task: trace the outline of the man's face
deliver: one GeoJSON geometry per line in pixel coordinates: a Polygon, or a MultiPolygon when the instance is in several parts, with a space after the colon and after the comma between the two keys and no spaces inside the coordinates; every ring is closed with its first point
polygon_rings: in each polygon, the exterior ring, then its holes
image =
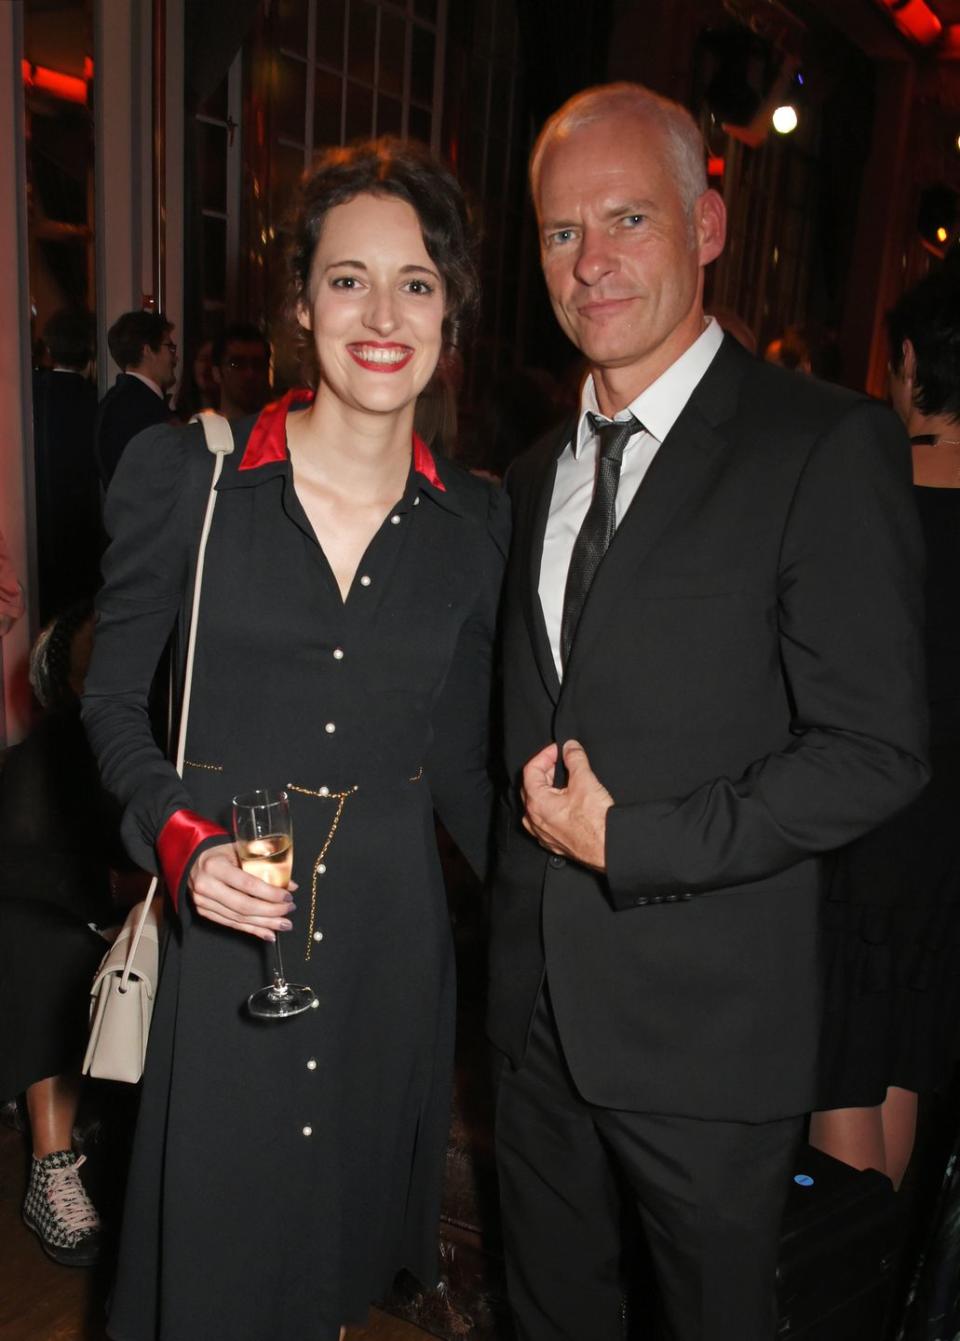
{"type": "Polygon", "coordinates": [[[725,218],[721,199],[709,190],[695,202],[691,215],[684,207],[663,132],[635,115],[620,112],[580,128],[549,145],[542,162],[537,201],[544,275],[554,310],[564,331],[596,369],[635,372],[639,391],[663,372],[702,332],[703,266],[722,250],[725,218]]]}
{"type": "Polygon", "coordinates": [[[269,397],[269,355],[263,343],[259,341],[230,340],[226,347],[220,364],[214,371],[215,380],[220,384],[222,399],[245,414],[253,414],[261,409],[269,397]]]}
{"type": "Polygon", "coordinates": [[[169,330],[163,336],[159,347],[156,351],[145,345],[141,364],[137,370],[157,383],[163,391],[169,390],[176,382],[177,346],[173,338],[173,331],[169,330]]]}

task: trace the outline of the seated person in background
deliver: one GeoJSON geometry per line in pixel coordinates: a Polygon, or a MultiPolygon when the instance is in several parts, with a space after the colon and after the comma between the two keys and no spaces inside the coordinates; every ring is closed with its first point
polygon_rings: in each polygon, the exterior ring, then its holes
{"type": "Polygon", "coordinates": [[[34,440],[37,494],[37,532],[39,575],[39,612],[42,623],[78,600],[91,599],[99,584],[99,559],[101,550],[100,491],[94,452],[94,430],[97,414],[97,394],[91,375],[96,355],[95,322],[86,310],[65,308],[53,314],[42,332],[54,366],[35,371],[33,379],[34,440]]]}
{"type": "Polygon", "coordinates": [[[219,388],[219,411],[230,420],[258,413],[268,401],[271,391],[269,378],[271,357],[271,346],[265,335],[252,324],[237,323],[227,327],[213,343],[211,358],[213,380],[219,388]]]}
{"type": "Polygon", "coordinates": [[[159,314],[148,312],[128,312],[120,317],[109,330],[107,338],[111,355],[122,371],[100,404],[96,427],[96,457],[102,488],[107,488],[126,445],[136,434],[153,425],[167,422],[170,416],[166,398],[176,379],[177,347],[172,339],[173,325],[159,314]]]}
{"type": "Polygon", "coordinates": [[[22,1217],[49,1257],[65,1265],[90,1266],[97,1260],[100,1244],[99,1220],[78,1173],[84,1161],[74,1153],[72,1141],[81,1085],[80,1068],[86,1040],[90,984],[107,946],[95,929],[115,921],[110,892],[109,864],[119,842],[116,812],[103,793],[80,720],[79,699],[92,646],[93,616],[90,604],[71,607],[42,632],[31,655],[30,680],[45,714],[25,741],[9,750],[0,773],[0,1072],[0,1100],[25,1093],[33,1154],[22,1217]]]}

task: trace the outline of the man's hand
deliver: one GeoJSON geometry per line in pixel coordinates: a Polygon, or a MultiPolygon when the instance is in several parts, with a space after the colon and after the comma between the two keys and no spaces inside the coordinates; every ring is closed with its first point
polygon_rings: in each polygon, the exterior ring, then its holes
{"type": "Polygon", "coordinates": [[[523,827],[548,850],[599,871],[605,870],[605,832],[606,812],[614,803],[611,795],[592,771],[585,751],[579,743],[571,740],[563,746],[563,761],[569,774],[566,788],[558,789],[553,785],[558,753],[557,744],[550,744],[529,760],[523,771],[522,797],[525,808],[523,827]]]}
{"type": "Polygon", "coordinates": [[[204,849],[194,863],[188,878],[188,885],[197,913],[216,923],[270,942],[275,940],[277,931],[291,930],[292,924],[286,915],[293,910],[292,892],[298,888],[292,880],[288,888],[276,888],[241,869],[235,845],[229,842],[204,849]]]}

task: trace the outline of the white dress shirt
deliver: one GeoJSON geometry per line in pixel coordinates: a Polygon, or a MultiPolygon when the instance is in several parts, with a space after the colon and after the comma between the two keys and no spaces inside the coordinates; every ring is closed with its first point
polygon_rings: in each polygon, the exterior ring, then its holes
{"type": "MultiPolygon", "coordinates": [[[[593,377],[589,374],[583,386],[576,434],[559,456],[544,541],[539,580],[539,594],[547,632],[558,675],[563,676],[560,647],[562,615],[567,575],[575,542],[593,496],[597,463],[598,439],[587,418],[587,413],[599,414],[593,377]]],[[[644,427],[629,439],[623,457],[616,502],[616,525],[620,524],[660,446],[719,350],[724,331],[711,316],[699,338],[654,382],[614,418],[621,421],[633,414],[644,427]]]]}

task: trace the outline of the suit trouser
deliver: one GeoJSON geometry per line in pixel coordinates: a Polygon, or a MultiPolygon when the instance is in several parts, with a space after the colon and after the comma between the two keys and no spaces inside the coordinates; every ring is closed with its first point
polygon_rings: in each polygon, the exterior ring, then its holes
{"type": "Polygon", "coordinates": [[[526,1057],[519,1068],[505,1067],[497,1099],[497,1150],[509,1295],[521,1341],[622,1341],[623,1327],[622,1197],[634,1201],[652,1257],[668,1334],[674,1341],[772,1341],[776,1333],[775,1276],[779,1231],[792,1163],[802,1130],[802,1117],[755,1124],[649,1115],[594,1106],[579,1095],[566,1066],[546,990],[535,1010],[526,1057]]]}

